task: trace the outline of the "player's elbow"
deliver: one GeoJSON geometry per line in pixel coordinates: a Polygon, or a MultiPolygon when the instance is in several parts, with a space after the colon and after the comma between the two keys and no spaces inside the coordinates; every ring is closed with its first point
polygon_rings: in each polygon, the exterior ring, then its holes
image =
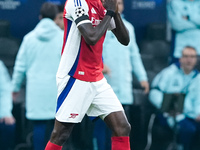
{"type": "Polygon", "coordinates": [[[128,38],[124,40],[123,44],[126,46],[129,44],[130,40],[129,38],[128,38]]]}
{"type": "Polygon", "coordinates": [[[99,40],[97,35],[96,34],[96,33],[93,27],[83,26],[86,24],[82,25],[78,25],[80,26],[78,27],[80,31],[82,36],[87,44],[90,45],[95,45],[98,41],[99,40]]]}
{"type": "Polygon", "coordinates": [[[128,31],[126,32],[115,32],[115,29],[113,32],[117,38],[119,42],[123,45],[127,46],[128,45],[130,41],[129,32],[128,31]]]}
{"type": "Polygon", "coordinates": [[[94,35],[96,34],[89,34],[84,38],[86,42],[86,43],[93,46],[94,45],[98,42],[99,38],[98,40],[97,36],[94,35]]]}
{"type": "Polygon", "coordinates": [[[91,46],[95,45],[98,41],[92,38],[85,40],[88,45],[93,45],[91,46]]]}
{"type": "Polygon", "coordinates": [[[123,37],[120,41],[120,43],[126,46],[129,44],[130,40],[130,38],[128,37],[124,38],[123,37]]]}
{"type": "Polygon", "coordinates": [[[92,45],[92,46],[96,44],[102,36],[103,35],[94,28],[95,27],[91,27],[89,26],[88,28],[82,25],[80,25],[79,28],[80,31],[82,36],[83,36],[83,37],[85,41],[88,45],[92,45]]]}

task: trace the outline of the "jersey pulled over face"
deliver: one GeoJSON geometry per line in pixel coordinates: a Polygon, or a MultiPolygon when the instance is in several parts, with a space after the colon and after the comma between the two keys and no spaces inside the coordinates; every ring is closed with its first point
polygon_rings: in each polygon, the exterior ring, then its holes
{"type": "Polygon", "coordinates": [[[87,23],[91,23],[94,27],[98,25],[101,21],[105,15],[106,11],[102,4],[100,0],[67,0],[65,5],[64,16],[64,26],[65,24],[64,40],[61,59],[59,67],[57,74],[57,77],[61,78],[67,75],[73,76],[74,78],[85,81],[93,82],[101,80],[103,77],[102,71],[103,67],[102,58],[102,50],[103,42],[105,37],[105,33],[96,44],[92,46],[87,44],[79,31],[77,27],[82,24],[87,23]]]}

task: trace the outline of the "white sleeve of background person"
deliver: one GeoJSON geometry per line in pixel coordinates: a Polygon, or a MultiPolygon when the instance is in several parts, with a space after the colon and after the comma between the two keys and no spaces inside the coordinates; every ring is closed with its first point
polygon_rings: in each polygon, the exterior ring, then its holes
{"type": "Polygon", "coordinates": [[[200,89],[200,74],[190,83],[187,94],[185,98],[184,107],[184,112],[186,115],[187,116],[191,118],[196,119],[199,115],[200,117],[200,91],[199,93],[200,89]]]}
{"type": "Polygon", "coordinates": [[[129,48],[130,46],[131,61],[132,69],[134,73],[139,81],[146,81],[148,80],[146,72],[144,66],[142,62],[141,55],[140,56],[138,45],[137,45],[135,36],[134,27],[131,25],[130,24],[129,31],[130,39],[130,43],[129,48]]]}
{"type": "Polygon", "coordinates": [[[12,109],[12,105],[11,88],[11,80],[8,72],[6,67],[3,63],[3,62],[0,61],[0,118],[8,117],[12,116],[12,112],[11,114],[12,109]]]}
{"type": "Polygon", "coordinates": [[[200,108],[199,110],[200,106],[200,91],[199,93],[200,89],[200,73],[196,78],[193,83],[194,83],[194,87],[196,87],[195,90],[192,91],[196,93],[192,94],[194,95],[194,113],[195,115],[194,116],[195,118],[199,116],[200,116],[200,108]]]}
{"type": "Polygon", "coordinates": [[[173,0],[171,1],[167,4],[167,11],[169,20],[173,29],[177,31],[183,31],[187,29],[197,28],[196,27],[196,25],[188,20],[184,19],[183,16],[185,14],[181,13],[185,11],[182,9],[185,9],[184,5],[185,5],[184,3],[186,2],[178,0],[173,0]]]}
{"type": "MultiPolygon", "coordinates": [[[[68,0],[65,7],[66,12],[66,16],[65,16],[66,18],[71,20],[74,21],[80,17],[82,17],[84,15],[90,16],[88,14],[89,9],[87,4],[85,0],[68,0]]],[[[80,22],[79,23],[77,26],[83,23],[90,23],[92,22],[88,19],[89,20],[83,20],[80,22]]]]}
{"type": "Polygon", "coordinates": [[[190,11],[189,18],[190,21],[191,19],[191,23],[192,22],[196,25],[197,29],[200,25],[200,13],[196,13],[199,12],[200,12],[200,1],[194,1],[195,5],[191,5],[191,10],[193,11],[190,11]]]}
{"type": "Polygon", "coordinates": [[[26,43],[28,39],[27,40],[26,35],[23,40],[19,50],[15,61],[14,70],[12,78],[12,83],[13,89],[11,89],[15,92],[18,92],[20,90],[21,86],[22,83],[25,77],[26,67],[27,63],[26,65],[26,56],[27,56],[25,52],[26,52],[26,43]]]}
{"type": "Polygon", "coordinates": [[[163,98],[163,93],[165,89],[166,81],[164,77],[163,77],[165,74],[164,70],[162,71],[158,74],[156,76],[153,80],[152,83],[151,87],[152,89],[150,91],[149,95],[149,99],[156,108],[160,109],[162,104],[163,98]]]}

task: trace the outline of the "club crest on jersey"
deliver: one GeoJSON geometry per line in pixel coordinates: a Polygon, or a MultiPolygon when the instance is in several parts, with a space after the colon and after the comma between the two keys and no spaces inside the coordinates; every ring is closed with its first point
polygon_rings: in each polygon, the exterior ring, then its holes
{"type": "Polygon", "coordinates": [[[69,114],[72,116],[68,117],[73,119],[77,117],[79,115],[74,113],[73,113],[69,114]]]}
{"type": "Polygon", "coordinates": [[[80,17],[84,15],[85,14],[85,10],[81,7],[78,7],[75,9],[75,13],[77,17],[80,17]]]}

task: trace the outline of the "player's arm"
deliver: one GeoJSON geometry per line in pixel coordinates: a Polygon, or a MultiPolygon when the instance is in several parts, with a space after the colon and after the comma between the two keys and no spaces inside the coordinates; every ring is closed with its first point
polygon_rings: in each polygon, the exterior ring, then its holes
{"type": "Polygon", "coordinates": [[[117,13],[119,12],[115,13],[114,17],[116,28],[112,30],[112,31],[120,43],[124,45],[128,45],[130,40],[129,35],[129,33],[123,22],[119,13],[117,13]]]}
{"type": "MultiPolygon", "coordinates": [[[[100,24],[95,27],[93,27],[91,23],[83,23],[79,25],[78,24],[78,28],[81,33],[81,34],[85,40],[89,45],[95,45],[98,41],[101,38],[108,28],[110,24],[111,19],[114,15],[114,13],[116,10],[116,1],[114,0],[105,0],[105,4],[106,6],[107,12],[105,16],[101,22],[100,24]]],[[[82,16],[79,18],[77,19],[83,19],[83,17],[89,17],[85,15],[86,16],[82,16]]],[[[84,18],[86,19],[88,18],[84,18]]]]}
{"type": "Polygon", "coordinates": [[[111,16],[107,15],[103,18],[103,19],[100,24],[95,27],[93,27],[91,23],[85,23],[78,26],[78,28],[81,33],[81,34],[84,38],[87,43],[87,44],[91,45],[95,45],[98,41],[103,35],[106,31],[110,24],[111,18],[111,16]]]}

